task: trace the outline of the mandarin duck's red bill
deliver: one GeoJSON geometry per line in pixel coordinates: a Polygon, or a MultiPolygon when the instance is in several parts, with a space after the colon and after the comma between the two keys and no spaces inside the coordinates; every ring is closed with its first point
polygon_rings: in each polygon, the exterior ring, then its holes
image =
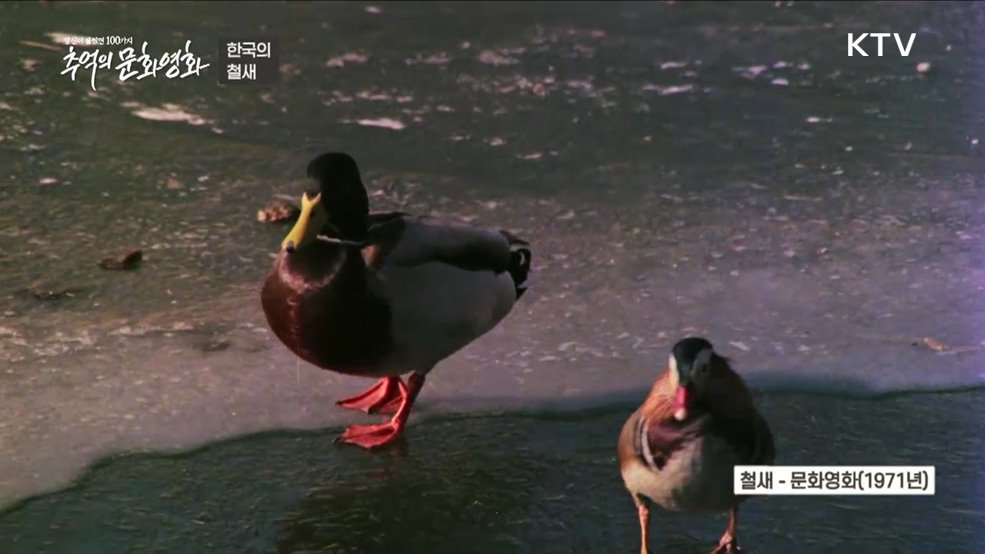
{"type": "Polygon", "coordinates": [[[767,423],[757,411],[750,393],[740,376],[731,368],[728,360],[716,353],[711,343],[704,338],[688,337],[676,343],[668,360],[668,366],[656,381],[643,403],[628,419],[622,429],[618,444],[618,456],[623,480],[637,507],[641,532],[641,552],[647,553],[647,530],[650,505],[656,504],[668,510],[690,513],[711,513],[728,512],[728,525],[712,554],[738,553],[736,533],[738,506],[744,498],[734,495],[733,470],[735,465],[771,465],[775,455],[772,435],[767,423]]]}
{"type": "Polygon", "coordinates": [[[321,368],[347,374],[376,378],[380,380],[361,394],[338,401],[338,406],[393,416],[382,424],[349,426],[338,440],[370,449],[390,443],[401,434],[427,375],[435,365],[495,327],[510,311],[525,290],[532,256],[528,243],[506,231],[399,213],[370,213],[367,194],[355,161],[345,153],[328,153],[315,158],[307,168],[318,189],[304,194],[297,222],[281,243],[281,250],[267,276],[261,294],[262,307],[271,330],[295,355],[321,368]],[[406,385],[398,376],[410,373],[406,385]]]}

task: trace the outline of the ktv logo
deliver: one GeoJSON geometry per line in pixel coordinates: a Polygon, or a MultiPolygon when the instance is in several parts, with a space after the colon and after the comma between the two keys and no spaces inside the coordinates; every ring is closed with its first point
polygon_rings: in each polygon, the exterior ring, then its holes
{"type": "Polygon", "coordinates": [[[915,33],[911,33],[904,49],[900,33],[863,33],[856,38],[853,33],[848,33],[847,37],[848,43],[848,56],[852,57],[856,52],[862,56],[869,56],[862,48],[860,43],[867,38],[874,38],[878,40],[876,54],[879,57],[883,57],[884,47],[883,39],[892,36],[894,38],[900,54],[903,57],[908,57],[915,39],[915,33]]]}

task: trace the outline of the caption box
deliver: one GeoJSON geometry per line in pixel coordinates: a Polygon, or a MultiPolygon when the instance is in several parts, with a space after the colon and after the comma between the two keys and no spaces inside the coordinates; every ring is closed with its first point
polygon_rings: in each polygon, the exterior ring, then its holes
{"type": "Polygon", "coordinates": [[[251,38],[226,38],[218,40],[218,82],[223,85],[242,84],[272,84],[280,81],[279,45],[277,39],[266,37],[253,37],[251,38]]]}

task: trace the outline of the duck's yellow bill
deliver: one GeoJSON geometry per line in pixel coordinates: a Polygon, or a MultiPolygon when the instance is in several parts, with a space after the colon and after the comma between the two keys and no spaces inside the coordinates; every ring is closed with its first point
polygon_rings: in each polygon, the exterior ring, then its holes
{"type": "Polygon", "coordinates": [[[306,192],[302,197],[301,212],[294,226],[282,242],[281,247],[289,252],[299,248],[316,237],[320,227],[324,223],[323,210],[320,205],[321,197],[320,193],[310,198],[306,192]]]}

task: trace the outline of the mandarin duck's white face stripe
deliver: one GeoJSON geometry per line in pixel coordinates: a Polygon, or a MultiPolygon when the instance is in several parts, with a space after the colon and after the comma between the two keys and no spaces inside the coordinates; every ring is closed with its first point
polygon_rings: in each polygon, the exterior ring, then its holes
{"type": "MultiPolygon", "coordinates": [[[[671,389],[676,395],[676,390],[680,383],[680,376],[676,360],[673,354],[670,354],[668,361],[668,366],[670,373],[670,379],[671,389]]],[[[687,416],[687,412],[686,408],[682,407],[674,411],[673,416],[677,421],[683,421],[687,416]]]]}

